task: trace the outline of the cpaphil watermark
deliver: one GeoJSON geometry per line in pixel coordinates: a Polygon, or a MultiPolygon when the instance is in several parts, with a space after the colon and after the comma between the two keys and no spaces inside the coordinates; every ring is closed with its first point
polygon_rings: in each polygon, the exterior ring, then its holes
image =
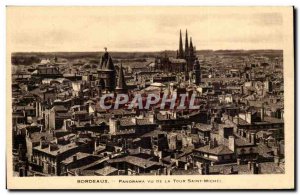
{"type": "Polygon", "coordinates": [[[122,108],[133,109],[138,108],[136,109],[146,110],[150,109],[154,107],[158,108],[162,110],[168,109],[172,110],[176,109],[177,110],[183,110],[187,109],[194,110],[200,109],[200,106],[196,100],[196,95],[194,92],[192,95],[182,94],[177,95],[177,94],[170,95],[168,94],[146,94],[148,95],[137,94],[129,96],[128,94],[116,94],[118,95],[112,93],[108,94],[104,94],[100,99],[100,107],[107,110],[112,109],[118,109],[122,108]]]}

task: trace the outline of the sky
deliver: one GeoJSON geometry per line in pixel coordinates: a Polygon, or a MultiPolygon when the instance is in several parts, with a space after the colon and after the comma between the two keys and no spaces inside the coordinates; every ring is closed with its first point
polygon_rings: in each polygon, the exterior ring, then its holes
{"type": "Polygon", "coordinates": [[[194,46],[199,50],[208,49],[216,50],[221,49],[282,49],[284,42],[284,9],[280,9],[273,7],[237,7],[235,8],[225,7],[116,7],[7,7],[7,42],[12,52],[40,52],[63,51],[102,51],[105,46],[112,51],[151,51],[174,50],[178,50],[179,34],[180,28],[185,36],[185,30],[188,29],[188,35],[192,37],[194,46]]]}

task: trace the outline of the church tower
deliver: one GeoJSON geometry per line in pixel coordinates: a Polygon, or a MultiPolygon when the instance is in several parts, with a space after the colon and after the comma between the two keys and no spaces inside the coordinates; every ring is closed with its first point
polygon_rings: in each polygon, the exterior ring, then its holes
{"type": "Polygon", "coordinates": [[[125,81],[123,69],[122,65],[122,61],[119,69],[118,78],[116,89],[116,93],[127,93],[128,89],[127,91],[127,86],[125,81]]]}
{"type": "Polygon", "coordinates": [[[110,55],[107,51],[107,48],[103,48],[105,49],[105,51],[100,61],[100,67],[97,71],[98,73],[99,83],[101,83],[102,88],[108,91],[114,91],[116,83],[115,82],[115,78],[116,74],[115,67],[113,63],[112,59],[110,55]]]}
{"type": "Polygon", "coordinates": [[[190,56],[193,62],[195,59],[194,47],[192,41],[192,37],[190,37],[190,46],[189,50],[190,56]]]}

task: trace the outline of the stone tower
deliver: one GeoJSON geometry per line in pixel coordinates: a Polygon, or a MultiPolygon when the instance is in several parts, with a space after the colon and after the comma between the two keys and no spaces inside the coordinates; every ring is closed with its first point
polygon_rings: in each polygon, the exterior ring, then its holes
{"type": "Polygon", "coordinates": [[[122,63],[121,63],[118,74],[118,77],[116,89],[116,93],[127,93],[128,89],[127,91],[127,86],[125,81],[124,74],[123,70],[122,63]]]}
{"type": "Polygon", "coordinates": [[[115,79],[116,75],[115,67],[113,63],[112,59],[110,55],[107,51],[107,48],[105,48],[105,51],[102,57],[101,56],[98,72],[99,81],[102,85],[103,89],[107,90],[108,91],[114,91],[115,87],[116,87],[116,83],[115,79]]]}
{"type": "Polygon", "coordinates": [[[195,81],[194,79],[196,85],[200,85],[201,81],[201,71],[200,64],[198,60],[197,59],[194,63],[194,69],[193,67],[194,71],[195,76],[194,74],[195,81]]]}

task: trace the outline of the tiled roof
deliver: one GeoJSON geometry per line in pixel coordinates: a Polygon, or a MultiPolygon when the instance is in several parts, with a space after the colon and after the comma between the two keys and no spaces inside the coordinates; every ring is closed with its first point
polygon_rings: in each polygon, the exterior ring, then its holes
{"type": "Polygon", "coordinates": [[[39,142],[43,136],[47,141],[52,141],[54,138],[52,133],[46,132],[35,132],[31,134],[30,135],[31,141],[34,142],[39,142]]]}
{"type": "Polygon", "coordinates": [[[135,125],[131,119],[132,118],[128,118],[120,120],[120,125],[123,126],[134,126],[135,125]]]}
{"type": "Polygon", "coordinates": [[[153,161],[148,160],[141,158],[133,156],[125,156],[127,157],[112,159],[107,162],[111,163],[126,162],[133,165],[143,168],[148,168],[154,165],[158,165],[158,163],[153,161]]]}
{"type": "Polygon", "coordinates": [[[281,119],[277,119],[279,118],[265,116],[264,119],[264,121],[271,123],[283,123],[285,122],[281,119]]]}
{"type": "Polygon", "coordinates": [[[280,174],[285,173],[285,170],[280,166],[276,166],[278,165],[273,162],[266,162],[264,163],[260,163],[261,173],[262,174],[280,174]]]}
{"type": "Polygon", "coordinates": [[[219,145],[215,147],[211,148],[209,147],[211,146],[208,145],[201,147],[195,150],[202,152],[211,154],[218,155],[232,154],[235,153],[226,146],[224,145],[219,145]]]}
{"type": "Polygon", "coordinates": [[[235,144],[238,146],[250,146],[255,145],[249,142],[249,141],[244,138],[238,138],[236,139],[235,140],[235,144]]]}
{"type": "MultiPolygon", "coordinates": [[[[77,160],[83,159],[89,156],[91,156],[91,154],[79,152],[75,154],[77,158],[77,160]]],[[[62,163],[67,164],[68,164],[72,162],[73,162],[73,156],[71,156],[62,161],[62,163]]]]}
{"type": "Polygon", "coordinates": [[[106,176],[118,170],[118,169],[115,168],[110,166],[107,166],[103,168],[96,171],[95,170],[95,175],[106,176]]]}
{"type": "Polygon", "coordinates": [[[148,119],[137,119],[137,125],[153,125],[153,123],[148,119]]]}
{"type": "Polygon", "coordinates": [[[154,130],[154,131],[149,132],[143,135],[142,137],[154,137],[159,135],[157,134],[165,134],[166,136],[167,133],[163,131],[158,130],[154,130]]]}
{"type": "Polygon", "coordinates": [[[267,146],[263,144],[258,144],[257,150],[258,150],[259,155],[260,155],[267,158],[267,157],[271,157],[273,156],[269,154],[272,152],[272,149],[267,146]]]}
{"type": "Polygon", "coordinates": [[[209,124],[197,123],[196,123],[195,127],[202,131],[211,131],[212,127],[213,126],[209,124]]]}

